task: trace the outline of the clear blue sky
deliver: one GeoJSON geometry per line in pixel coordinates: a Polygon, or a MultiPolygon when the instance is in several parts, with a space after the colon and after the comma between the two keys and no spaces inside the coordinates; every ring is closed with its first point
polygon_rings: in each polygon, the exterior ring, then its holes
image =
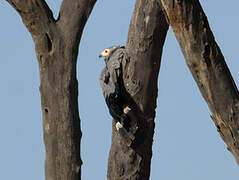
{"type": "MultiPolygon", "coordinates": [[[[151,180],[172,180],[176,179],[183,180],[215,180],[238,179],[239,170],[233,157],[220,137],[210,116],[209,110],[191,76],[174,35],[170,28],[166,41],[163,54],[161,70],[159,77],[159,93],[156,120],[156,125],[153,149],[153,155],[151,173],[151,180]]],[[[44,145],[43,141],[39,86],[39,75],[38,66],[34,50],[34,45],[29,33],[22,23],[20,17],[6,1],[0,1],[0,83],[0,176],[0,180],[11,180],[15,179],[26,180],[44,180],[44,145]]],[[[100,72],[104,65],[103,61],[98,59],[98,55],[101,50],[112,45],[120,45],[125,44],[127,36],[129,22],[133,11],[135,1],[124,0],[116,1],[108,0],[98,1],[87,24],[81,41],[78,62],[79,98],[80,106],[80,114],[83,134],[81,155],[83,160],[82,175],[82,180],[102,180],[106,178],[108,154],[111,142],[111,118],[104,102],[98,80],[100,72]]],[[[238,59],[239,25],[238,21],[239,15],[238,11],[239,1],[208,1],[202,0],[202,5],[206,13],[213,32],[236,82],[238,84],[239,63],[238,59]]],[[[48,1],[56,16],[61,1],[54,1],[48,1]]]]}

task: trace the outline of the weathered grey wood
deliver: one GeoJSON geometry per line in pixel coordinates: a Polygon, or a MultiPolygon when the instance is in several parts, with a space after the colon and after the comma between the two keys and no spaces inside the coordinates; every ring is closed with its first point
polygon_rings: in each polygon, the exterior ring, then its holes
{"type": "Polygon", "coordinates": [[[217,44],[211,31],[209,26],[208,21],[198,0],[191,1],[185,0],[161,0],[169,21],[176,37],[180,45],[188,66],[196,82],[212,113],[212,118],[222,138],[227,145],[228,150],[232,152],[238,164],[239,164],[239,101],[238,103],[239,96],[237,88],[225,61],[220,49],[217,44]]]}
{"type": "Polygon", "coordinates": [[[41,102],[43,118],[44,140],[46,150],[45,169],[45,174],[46,180],[77,180],[81,179],[81,166],[80,147],[81,135],[80,121],[78,109],[78,83],[76,77],[76,64],[78,52],[78,48],[84,26],[96,1],[80,0],[64,0],[61,9],[61,14],[57,20],[54,19],[51,11],[44,0],[27,0],[23,1],[17,0],[7,0],[20,14],[24,23],[31,34],[34,41],[37,58],[39,63],[40,79],[41,102]]]}
{"type": "Polygon", "coordinates": [[[54,22],[53,14],[44,0],[35,1],[33,0],[26,0],[23,2],[19,0],[6,0],[7,2],[13,6],[15,10],[19,13],[22,18],[22,20],[25,25],[31,34],[34,40],[34,37],[38,36],[46,31],[47,28],[48,30],[48,25],[53,22],[54,22]]]}
{"type": "Polygon", "coordinates": [[[85,24],[97,0],[64,0],[61,5],[60,11],[58,19],[59,22],[56,24],[59,24],[62,31],[65,35],[67,37],[68,41],[80,41],[81,34],[83,30],[85,24]]]}
{"type": "Polygon", "coordinates": [[[112,144],[109,156],[107,180],[111,180],[145,180],[149,179],[150,173],[150,168],[152,153],[152,146],[154,130],[154,122],[157,93],[158,91],[157,86],[157,82],[160,65],[162,50],[168,28],[168,26],[160,5],[156,0],[137,0],[133,16],[131,20],[126,48],[126,51],[128,56],[126,64],[124,67],[124,83],[135,104],[134,111],[137,112],[139,126],[138,133],[136,133],[136,140],[131,147],[128,147],[116,130],[114,122],[112,128],[112,144]]]}

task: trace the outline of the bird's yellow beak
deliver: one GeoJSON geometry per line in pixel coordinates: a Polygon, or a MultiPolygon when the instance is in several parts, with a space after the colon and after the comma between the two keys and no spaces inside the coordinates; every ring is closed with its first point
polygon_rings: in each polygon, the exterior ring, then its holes
{"type": "Polygon", "coordinates": [[[108,49],[106,49],[100,53],[99,58],[104,57],[105,57],[109,56],[110,52],[110,50],[108,49]]]}

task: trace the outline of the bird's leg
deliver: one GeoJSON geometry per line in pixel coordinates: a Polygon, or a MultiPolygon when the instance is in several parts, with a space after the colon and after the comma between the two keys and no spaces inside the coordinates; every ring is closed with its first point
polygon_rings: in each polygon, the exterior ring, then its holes
{"type": "Polygon", "coordinates": [[[120,124],[128,131],[129,131],[130,121],[130,120],[127,114],[132,110],[127,106],[123,109],[123,113],[121,117],[120,118],[120,124]]]}
{"type": "Polygon", "coordinates": [[[132,110],[128,107],[130,106],[126,106],[123,110],[124,113],[121,115],[119,122],[116,123],[116,128],[118,132],[119,128],[120,128],[124,127],[128,132],[129,130],[129,124],[130,126],[129,122],[129,118],[127,114],[132,110]]]}
{"type": "Polygon", "coordinates": [[[122,121],[121,121],[123,126],[125,127],[127,131],[133,133],[131,134],[135,134],[138,128],[137,117],[135,114],[136,113],[132,110],[131,109],[129,106],[127,106],[123,109],[123,113],[124,112],[122,117],[122,121]]]}
{"type": "Polygon", "coordinates": [[[116,124],[115,126],[117,130],[123,138],[123,140],[124,138],[126,143],[129,147],[132,143],[132,142],[135,138],[134,134],[130,132],[129,127],[130,129],[130,120],[127,114],[132,110],[127,106],[123,109],[123,113],[124,112],[121,116],[120,119],[116,124]]]}
{"type": "Polygon", "coordinates": [[[124,108],[123,112],[124,112],[121,116],[119,121],[117,122],[115,126],[117,131],[118,131],[125,141],[128,146],[130,146],[132,142],[135,138],[134,134],[133,134],[129,131],[130,121],[129,117],[127,115],[128,111],[129,113],[131,109],[128,106],[124,108]]]}
{"type": "Polygon", "coordinates": [[[127,121],[128,118],[126,114],[123,114],[120,118],[120,120],[116,123],[116,127],[117,131],[121,128],[123,128],[123,127],[128,130],[126,125],[128,124],[127,121]]]}

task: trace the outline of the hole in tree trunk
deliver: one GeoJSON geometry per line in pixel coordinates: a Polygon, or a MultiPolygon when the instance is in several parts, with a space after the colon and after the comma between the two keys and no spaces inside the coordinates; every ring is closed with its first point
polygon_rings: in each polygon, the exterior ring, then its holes
{"type": "Polygon", "coordinates": [[[52,49],[52,42],[48,34],[46,32],[47,44],[48,48],[48,52],[50,52],[52,49]]]}

